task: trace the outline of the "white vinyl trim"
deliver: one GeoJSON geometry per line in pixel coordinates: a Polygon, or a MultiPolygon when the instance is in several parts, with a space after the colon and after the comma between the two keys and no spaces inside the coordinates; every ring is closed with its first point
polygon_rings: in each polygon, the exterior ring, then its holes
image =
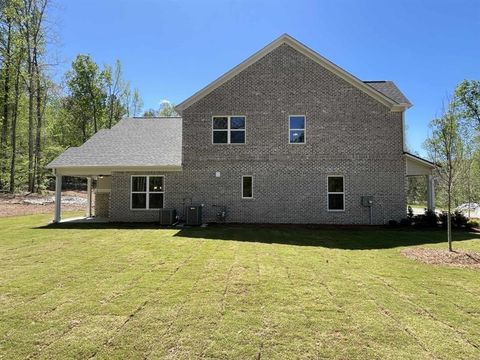
{"type": "Polygon", "coordinates": [[[327,211],[330,212],[345,212],[345,179],[344,175],[328,175],[327,178],[327,211]],[[328,187],[328,179],[331,178],[338,178],[336,177],[341,177],[343,180],[343,191],[341,192],[329,192],[328,187]],[[329,202],[329,195],[332,194],[339,194],[343,195],[343,209],[330,209],[329,202]]]}
{"type": "Polygon", "coordinates": [[[211,124],[212,128],[212,144],[215,145],[245,145],[247,142],[247,117],[244,115],[213,115],[212,118],[211,124]],[[245,141],[242,143],[231,143],[231,132],[234,131],[244,131],[244,137],[245,141]],[[231,118],[236,118],[234,117],[239,117],[244,118],[244,123],[245,125],[244,129],[231,129],[231,118]],[[214,129],[214,119],[217,118],[227,118],[227,129],[214,129]],[[214,134],[216,131],[219,132],[226,132],[227,134],[227,142],[225,143],[215,143],[214,140],[214,134]]]}
{"type": "Polygon", "coordinates": [[[131,175],[130,180],[130,210],[135,211],[156,210],[160,210],[161,208],[149,208],[149,194],[163,194],[162,203],[162,207],[164,209],[165,201],[165,175],[131,175]],[[133,208],[132,206],[133,198],[133,194],[146,194],[146,208],[133,208]],[[133,185],[133,177],[146,177],[146,191],[132,191],[133,185]],[[162,177],[162,183],[163,187],[162,191],[149,191],[149,187],[150,177],[162,177]]]}
{"type": "Polygon", "coordinates": [[[241,185],[242,199],[253,199],[254,197],[254,180],[253,175],[243,175],[241,181],[241,185]],[[251,192],[252,196],[250,197],[245,197],[244,194],[244,178],[249,178],[247,177],[251,178],[251,192]]]}
{"type": "Polygon", "coordinates": [[[298,144],[302,145],[306,144],[307,134],[306,135],[307,120],[306,115],[289,115],[288,118],[288,129],[289,127],[288,134],[288,140],[289,144],[298,144]],[[300,130],[304,132],[304,141],[302,142],[291,142],[290,139],[290,132],[293,130],[300,130]],[[290,125],[290,119],[293,117],[303,117],[304,119],[304,128],[291,128],[290,125]]]}

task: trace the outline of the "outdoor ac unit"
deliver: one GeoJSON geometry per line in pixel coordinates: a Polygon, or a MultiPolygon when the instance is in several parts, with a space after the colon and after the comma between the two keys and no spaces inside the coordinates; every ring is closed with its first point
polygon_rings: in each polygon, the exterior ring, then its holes
{"type": "Polygon", "coordinates": [[[202,206],[198,205],[190,205],[185,207],[185,225],[192,226],[197,226],[202,225],[202,206]]]}
{"type": "Polygon", "coordinates": [[[176,210],[174,209],[160,209],[159,214],[159,224],[163,226],[169,226],[175,223],[176,221],[176,210]]]}

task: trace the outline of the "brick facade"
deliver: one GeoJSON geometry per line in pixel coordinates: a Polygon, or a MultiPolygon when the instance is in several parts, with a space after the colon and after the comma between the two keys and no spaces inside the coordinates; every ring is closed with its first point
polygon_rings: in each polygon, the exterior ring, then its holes
{"type": "MultiPolygon", "coordinates": [[[[405,180],[405,162],[403,155],[402,112],[392,112],[385,106],[284,43],[221,86],[183,111],[183,172],[159,173],[165,175],[165,206],[181,210],[184,203],[204,204],[204,221],[214,221],[216,211],[211,205],[216,204],[227,207],[227,222],[365,224],[369,222],[369,208],[362,207],[360,201],[362,195],[374,196],[373,218],[375,225],[404,217],[406,205],[405,180]],[[214,115],[246,115],[246,144],[212,144],[212,119],[214,115]],[[345,179],[345,212],[327,212],[327,175],[343,175],[345,179]],[[306,115],[306,144],[288,144],[288,115],[306,115]],[[253,199],[242,199],[241,192],[242,175],[254,175],[253,199]],[[214,175],[218,170],[220,177],[214,175]]],[[[112,221],[152,221],[159,217],[155,211],[130,210],[130,173],[114,173],[112,177],[112,189],[110,201],[110,217],[112,221]]]]}
{"type": "Polygon", "coordinates": [[[109,217],[109,212],[110,200],[109,202],[110,194],[108,193],[96,193],[95,196],[95,215],[96,217],[107,218],[109,217]]]}

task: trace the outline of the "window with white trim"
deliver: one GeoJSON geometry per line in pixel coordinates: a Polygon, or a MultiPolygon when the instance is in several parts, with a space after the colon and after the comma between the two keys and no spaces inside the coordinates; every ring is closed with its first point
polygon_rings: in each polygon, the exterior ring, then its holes
{"type": "Polygon", "coordinates": [[[212,140],[213,144],[244,144],[246,137],[246,116],[214,116],[212,119],[212,140]]]}
{"type": "Polygon", "coordinates": [[[131,209],[135,210],[136,209],[156,210],[164,207],[164,176],[152,175],[132,175],[131,180],[131,209]]]}
{"type": "Polygon", "coordinates": [[[344,176],[328,176],[327,183],[328,211],[344,211],[345,207],[345,201],[344,180],[344,176]]]}
{"type": "Polygon", "coordinates": [[[242,176],[242,198],[247,199],[249,199],[253,198],[253,176],[249,175],[246,175],[242,176]]]}
{"type": "Polygon", "coordinates": [[[306,122],[306,117],[302,115],[289,115],[289,144],[304,144],[306,140],[305,138],[306,122]]]}

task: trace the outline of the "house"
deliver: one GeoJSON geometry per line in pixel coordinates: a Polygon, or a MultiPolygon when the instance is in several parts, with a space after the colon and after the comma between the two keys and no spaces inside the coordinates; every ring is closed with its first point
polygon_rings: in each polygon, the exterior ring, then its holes
{"type": "Polygon", "coordinates": [[[433,163],[406,152],[404,138],[404,113],[412,105],[392,81],[361,81],[288,35],[283,35],[176,107],[181,118],[125,118],[111,129],[100,131],[80,147],[69,149],[48,165],[56,173],[57,183],[55,221],[60,221],[61,176],[83,176],[89,179],[89,194],[92,177],[97,179],[95,203],[96,215],[117,222],[157,221],[160,208],[174,208],[181,214],[185,204],[203,204],[204,221],[215,221],[219,206],[227,208],[227,222],[264,223],[381,224],[391,219],[398,220],[406,216],[406,176],[429,176],[429,207],[433,208],[433,163]]]}

